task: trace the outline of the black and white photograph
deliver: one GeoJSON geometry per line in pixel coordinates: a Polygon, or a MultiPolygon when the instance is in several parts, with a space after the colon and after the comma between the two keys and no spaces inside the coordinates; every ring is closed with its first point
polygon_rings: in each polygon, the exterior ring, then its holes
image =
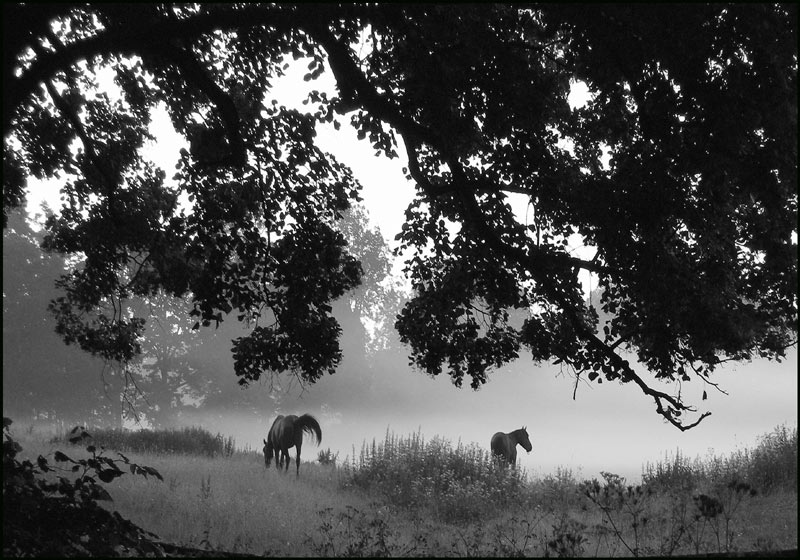
{"type": "Polygon", "coordinates": [[[3,557],[208,557],[797,557],[798,262],[798,5],[790,3],[3,3],[3,557]]]}

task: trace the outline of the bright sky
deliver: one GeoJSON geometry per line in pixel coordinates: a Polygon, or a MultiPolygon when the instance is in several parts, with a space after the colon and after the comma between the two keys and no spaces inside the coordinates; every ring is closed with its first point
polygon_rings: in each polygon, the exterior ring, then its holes
{"type": "MultiPolygon", "coordinates": [[[[374,150],[367,141],[358,140],[356,132],[349,123],[349,117],[336,116],[341,125],[338,131],[330,124],[317,124],[317,143],[322,149],[331,153],[340,161],[347,164],[362,185],[363,204],[370,214],[371,222],[380,229],[382,234],[391,247],[395,246],[394,238],[405,219],[404,214],[414,195],[414,184],[405,178],[402,168],[408,165],[402,140],[399,136],[398,158],[392,159],[376,155],[374,150]]],[[[329,70],[312,82],[303,82],[303,76],[307,71],[307,62],[301,59],[289,66],[284,77],[274,81],[271,96],[287,107],[306,113],[308,107],[302,103],[312,89],[324,92],[331,98],[336,94],[335,83],[329,70]]],[[[144,150],[144,156],[166,170],[173,170],[181,148],[188,147],[183,137],[174,131],[164,108],[155,110],[151,129],[158,140],[144,150]]],[[[32,180],[33,187],[29,190],[27,209],[31,216],[39,213],[42,202],[47,202],[53,210],[59,210],[58,193],[61,182],[57,180],[43,182],[32,180]]],[[[510,193],[508,199],[521,222],[526,223],[530,214],[527,198],[522,194],[510,193]]],[[[572,106],[582,105],[588,97],[588,89],[583,82],[574,85],[568,100],[572,106]]],[[[582,248],[580,236],[574,235],[570,240],[570,248],[576,256],[591,257],[593,253],[582,248]]],[[[113,75],[109,72],[100,74],[99,81],[111,91],[110,97],[114,99],[113,75]]],[[[593,286],[588,273],[583,270],[579,276],[587,294],[593,286]]],[[[394,268],[398,275],[402,265],[399,261],[394,268]]]]}
{"type": "MultiPolygon", "coordinates": [[[[485,387],[477,392],[452,388],[446,378],[431,380],[418,372],[409,372],[405,364],[398,364],[396,373],[399,385],[410,385],[421,391],[441,392],[441,405],[434,410],[418,410],[410,393],[399,391],[397,405],[366,425],[363,417],[347,403],[325,403],[322,412],[330,424],[325,443],[345,456],[365,438],[381,438],[388,426],[400,436],[420,429],[428,437],[438,434],[455,441],[477,442],[488,447],[488,439],[495,430],[510,431],[527,424],[535,448],[531,455],[520,453],[521,463],[533,473],[553,472],[558,465],[583,466],[583,476],[598,476],[599,470],[609,470],[632,478],[638,475],[641,463],[658,460],[679,447],[690,457],[705,454],[710,448],[722,453],[755,443],[755,438],[786,422],[790,427],[797,425],[797,354],[793,349],[788,360],[779,365],[762,361],[724,368],[715,377],[731,395],[725,396],[707,388],[713,415],[692,431],[681,433],[656,416],[652,402],[631,384],[580,385],[576,401],[572,401],[572,379],[559,374],[556,366],[535,367],[521,360],[496,373],[485,387]]],[[[318,126],[318,144],[349,166],[363,186],[364,205],[391,247],[403,221],[405,209],[413,197],[413,188],[401,171],[406,163],[402,146],[398,151],[400,159],[377,158],[367,141],[359,141],[345,116],[338,132],[330,125],[318,126]]],[[[272,93],[282,104],[304,111],[302,102],[311,86],[332,95],[336,92],[329,72],[312,84],[301,81],[306,68],[301,62],[289,68],[287,78],[277,81],[272,93]]],[[[167,170],[173,168],[183,141],[171,128],[165,112],[155,114],[154,127],[159,141],[148,149],[147,156],[167,170]]],[[[27,211],[35,213],[44,199],[58,209],[58,181],[47,183],[31,183],[27,211]]],[[[232,423],[228,432],[237,437],[237,442],[258,444],[263,427],[246,427],[232,423]]],[[[586,99],[585,85],[577,84],[572,91],[571,102],[576,106],[586,99]]],[[[511,200],[521,220],[526,220],[527,204],[521,196],[511,200]]],[[[311,390],[324,393],[326,384],[348,374],[345,370],[311,390]]],[[[692,401],[697,403],[704,386],[688,384],[685,391],[697,393],[692,401]]],[[[582,277],[586,289],[589,277],[582,277]]]]}

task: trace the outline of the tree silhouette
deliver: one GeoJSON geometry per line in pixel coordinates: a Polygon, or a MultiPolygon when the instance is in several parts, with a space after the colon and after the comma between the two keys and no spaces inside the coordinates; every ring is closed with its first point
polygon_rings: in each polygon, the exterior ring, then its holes
{"type": "Polygon", "coordinates": [[[333,224],[358,196],[358,185],[348,170],[314,145],[314,125],[345,115],[377,152],[393,158],[402,145],[417,192],[398,240],[412,254],[406,266],[415,292],[395,323],[419,368],[479,387],[490,372],[529,348],[536,360],[558,360],[591,379],[633,382],[654,401],[657,413],[682,430],[705,418],[676,391],[664,392],[646,378],[674,381],[706,380],[718,363],[760,356],[779,359],[796,338],[796,130],[797,14],[794,5],[371,5],[24,5],[4,5],[4,211],[21,204],[26,177],[64,176],[66,199],[60,215],[49,220],[46,248],[86,257],[63,281],[67,296],[52,303],[62,337],[106,359],[129,360],[138,352],[143,320],[122,312],[126,298],[162,290],[179,297],[191,293],[197,326],[216,324],[235,309],[238,320],[258,320],[255,329],[233,342],[236,373],[245,384],[267,371],[293,370],[310,383],[334,369],[342,356],[330,302],[360,283],[362,270],[333,224]],[[331,68],[339,95],[311,92],[308,115],[263,101],[273,79],[281,75],[289,56],[308,64],[308,81],[331,68]],[[175,128],[190,141],[173,182],[140,155],[152,107],[165,104],[175,128]],[[602,289],[601,310],[611,318],[598,325],[598,311],[586,304],[577,278],[589,272],[602,289]],[[110,67],[122,95],[118,101],[98,93],[96,70],[110,67]],[[586,82],[592,99],[573,111],[567,97],[575,80],[586,82]],[[528,200],[534,218],[520,222],[508,203],[512,193],[528,200]],[[588,255],[573,255],[567,247],[577,234],[588,255]],[[639,373],[622,352],[632,352],[648,373],[639,373]],[[508,320],[521,310],[528,316],[520,326],[508,320]]]}

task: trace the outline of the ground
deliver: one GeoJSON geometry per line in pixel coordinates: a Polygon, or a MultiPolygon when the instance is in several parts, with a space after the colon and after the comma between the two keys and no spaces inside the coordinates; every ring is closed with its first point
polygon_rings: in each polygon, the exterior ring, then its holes
{"type": "Polygon", "coordinates": [[[249,555],[188,548],[161,542],[157,535],[144,530],[115,512],[111,513],[94,503],[80,504],[65,498],[10,497],[6,495],[3,500],[3,557],[35,556],[45,557],[244,557],[249,555]]]}

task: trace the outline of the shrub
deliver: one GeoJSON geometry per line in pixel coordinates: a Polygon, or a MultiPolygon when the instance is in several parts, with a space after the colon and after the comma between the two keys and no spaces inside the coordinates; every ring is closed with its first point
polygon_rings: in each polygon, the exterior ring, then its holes
{"type": "Polygon", "coordinates": [[[323,465],[328,465],[335,466],[339,456],[338,451],[335,455],[330,448],[324,450],[320,450],[318,454],[318,462],[323,465]]]}
{"type": "Polygon", "coordinates": [[[797,492],[798,464],[797,427],[790,431],[783,425],[777,427],[771,432],[762,436],[759,443],[750,455],[750,459],[747,466],[746,478],[750,483],[763,492],[768,492],[782,487],[797,492]]]}
{"type": "Polygon", "coordinates": [[[391,557],[406,556],[412,549],[399,544],[400,539],[398,534],[390,528],[386,521],[380,518],[367,515],[352,506],[347,506],[345,510],[335,513],[330,507],[318,512],[321,522],[318,530],[314,535],[307,538],[307,542],[317,556],[336,557],[391,557]]]}
{"type": "Polygon", "coordinates": [[[704,466],[699,459],[691,460],[681,453],[679,448],[672,457],[666,456],[663,461],[659,461],[653,464],[647,463],[642,474],[642,480],[644,484],[655,487],[670,488],[679,488],[689,491],[695,488],[704,480],[706,475],[704,466]]]}
{"type": "Polygon", "coordinates": [[[690,491],[715,485],[724,484],[734,479],[743,481],[753,486],[763,493],[779,489],[797,490],[797,429],[788,430],[786,426],[778,426],[771,432],[762,436],[755,448],[738,450],[725,456],[710,454],[703,459],[697,458],[690,460],[677,451],[674,456],[653,464],[648,463],[643,470],[642,479],[645,484],[657,488],[679,488],[690,491]]]}
{"type": "MultiPolygon", "coordinates": [[[[17,457],[22,448],[12,437],[10,429],[12,421],[4,416],[3,423],[3,556],[114,556],[165,555],[150,538],[155,537],[128,521],[98,506],[97,501],[110,501],[111,497],[102,485],[126,474],[119,464],[123,464],[133,473],[162,479],[161,475],[153,468],[132,463],[123,454],[118,453],[119,459],[111,459],[90,443],[86,448],[90,458],[74,459],[59,451],[54,452],[54,465],[45,457],[39,454],[35,464],[28,459],[20,461],[17,457]],[[73,481],[69,473],[76,474],[73,481]]],[[[91,437],[85,429],[76,426],[68,440],[76,445],[91,437]]]]}
{"type": "Polygon", "coordinates": [[[205,429],[198,427],[187,427],[182,429],[140,430],[135,431],[120,429],[101,429],[94,432],[93,438],[97,445],[120,451],[125,451],[159,453],[178,453],[213,457],[218,456],[227,457],[232,456],[235,451],[235,443],[232,437],[225,437],[221,434],[214,435],[205,429]]]}
{"type": "Polygon", "coordinates": [[[419,432],[405,437],[398,437],[388,431],[382,443],[363,444],[359,455],[343,465],[343,484],[380,492],[392,504],[406,508],[424,507],[438,517],[454,521],[468,521],[481,518],[488,509],[503,505],[513,496],[526,491],[524,470],[510,469],[498,464],[487,451],[474,444],[467,446],[459,442],[455,448],[448,440],[436,436],[427,443],[419,432]]]}

